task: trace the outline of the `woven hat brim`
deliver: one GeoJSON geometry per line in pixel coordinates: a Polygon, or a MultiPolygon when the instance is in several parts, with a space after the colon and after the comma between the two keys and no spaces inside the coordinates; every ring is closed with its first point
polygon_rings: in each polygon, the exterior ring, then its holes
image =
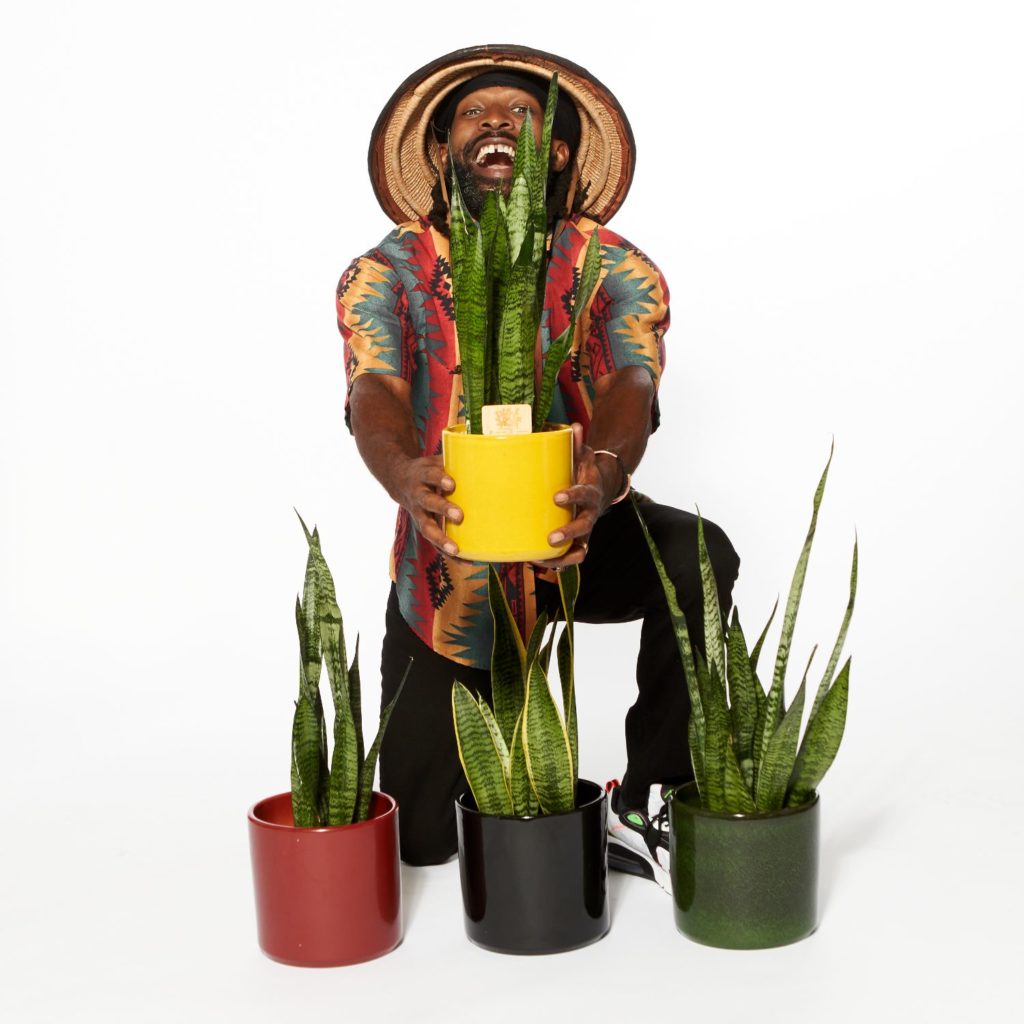
{"type": "Polygon", "coordinates": [[[386,214],[397,224],[429,214],[438,158],[437,145],[428,126],[444,94],[479,73],[496,68],[520,70],[549,79],[557,71],[560,89],[574,101],[580,116],[580,141],[575,159],[580,171],[580,188],[590,185],[582,212],[603,224],[619,209],[629,190],[635,165],[635,146],[629,122],[614,95],[585,69],[550,53],[512,44],[492,44],[454,51],[417,70],[402,83],[384,107],[372,131],[368,157],[369,171],[376,197],[386,214]]]}

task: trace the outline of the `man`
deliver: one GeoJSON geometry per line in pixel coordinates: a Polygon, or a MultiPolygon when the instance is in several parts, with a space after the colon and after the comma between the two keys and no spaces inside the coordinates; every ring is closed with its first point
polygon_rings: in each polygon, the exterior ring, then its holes
{"type": "MultiPolygon", "coordinates": [[[[551,500],[576,507],[574,520],[548,538],[553,545],[572,542],[563,558],[537,565],[499,566],[509,603],[526,635],[541,610],[557,602],[556,570],[581,563],[577,622],[643,621],[637,670],[638,698],[625,719],[628,766],[621,785],[610,782],[610,865],[655,879],[668,889],[663,785],[693,778],[685,736],[689,702],[666,601],[628,496],[631,479],[659,417],[656,393],[664,361],[663,337],[669,323],[668,290],[661,273],[642,252],[603,226],[624,200],[633,174],[633,140],[627,119],[612,94],[585,70],[551,54],[514,46],[485,46],[450,53],[409,76],[384,108],[370,138],[370,173],[379,202],[399,227],[346,270],[338,286],[337,306],[348,375],[347,421],[367,466],[399,506],[382,661],[384,702],[391,699],[410,656],[415,660],[381,751],[381,786],[401,804],[402,858],[413,865],[443,862],[456,851],[454,800],[465,787],[453,730],[450,696],[454,678],[488,698],[492,625],[486,602],[487,566],[461,560],[442,523],[461,521],[456,482],[445,474],[440,453],[441,431],[460,419],[462,385],[451,293],[446,182],[453,169],[471,213],[478,214],[488,190],[509,190],[515,146],[528,109],[538,142],[549,79],[559,73],[559,99],[552,135],[549,189],[550,257],[539,343],[543,352],[567,324],[588,237],[601,224],[602,279],[581,318],[571,354],[560,371],[550,420],[575,424],[575,482],[551,500]]],[[[695,516],[643,499],[644,516],[677,586],[693,638],[703,637],[695,516]]],[[[728,607],[739,560],[721,529],[704,524],[724,611],[728,607]]]]}

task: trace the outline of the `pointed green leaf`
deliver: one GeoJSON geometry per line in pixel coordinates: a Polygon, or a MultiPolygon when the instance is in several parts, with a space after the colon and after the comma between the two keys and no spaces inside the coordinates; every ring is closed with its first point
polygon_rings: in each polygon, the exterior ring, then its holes
{"type": "Polygon", "coordinates": [[[574,676],[574,611],[580,588],[581,575],[579,566],[569,566],[559,571],[558,578],[562,610],[566,625],[558,644],[558,666],[562,692],[562,705],[572,757],[574,785],[578,777],[578,728],[574,676]]]}
{"type": "Polygon", "coordinates": [[[459,755],[467,781],[480,813],[492,815],[512,815],[513,809],[509,781],[505,773],[502,749],[495,744],[495,735],[484,718],[479,703],[464,685],[455,681],[452,692],[453,714],[459,755]]]}
{"type": "Polygon", "coordinates": [[[530,781],[522,739],[523,716],[521,714],[516,723],[509,755],[509,776],[513,807],[513,813],[518,816],[536,816],[539,812],[539,803],[530,781]]]}
{"type": "Polygon", "coordinates": [[[390,718],[404,687],[413,663],[413,658],[409,657],[409,662],[393,698],[381,713],[379,728],[359,772],[360,782],[356,811],[354,821],[367,821],[371,801],[378,757],[380,749],[390,718]]]}
{"type": "Polygon", "coordinates": [[[726,763],[730,738],[729,718],[725,694],[725,687],[714,664],[708,665],[698,650],[695,655],[702,704],[706,720],[706,731],[704,749],[704,771],[706,783],[706,793],[700,795],[708,810],[719,812],[726,812],[725,777],[726,763]]]}
{"type": "Polygon", "coordinates": [[[314,827],[320,824],[317,817],[320,750],[320,727],[314,705],[302,695],[295,705],[292,728],[291,763],[292,799],[293,819],[296,827],[314,827]]]}
{"type": "Polygon", "coordinates": [[[778,606],[778,598],[777,598],[769,618],[759,637],[751,654],[751,670],[756,674],[757,667],[761,650],[765,641],[767,633],[775,616],[778,606]]]}
{"type": "Polygon", "coordinates": [[[491,667],[492,700],[496,718],[507,745],[511,742],[514,726],[521,712],[525,699],[525,685],[526,653],[517,624],[509,606],[502,583],[492,564],[488,569],[488,586],[489,604],[494,626],[491,667]]]}
{"type": "Polygon", "coordinates": [[[542,137],[540,153],[543,173],[543,190],[542,203],[546,208],[547,184],[549,173],[552,138],[553,124],[557,103],[558,91],[558,75],[556,71],[550,79],[542,126],[542,137]]]}
{"type": "Polygon", "coordinates": [[[816,712],[812,712],[796,761],[791,778],[786,802],[786,806],[797,806],[811,799],[822,779],[834,760],[843,736],[847,714],[850,662],[848,658],[835,682],[829,690],[816,712]]]}
{"type": "MultiPolygon", "coordinates": [[[[767,754],[767,743],[771,741],[778,723],[778,717],[784,704],[784,682],[790,647],[795,626],[820,506],[832,457],[832,449],[829,458],[814,495],[811,521],[793,577],[784,614],[771,689],[769,693],[765,734],[765,746],[762,751],[762,761],[767,754]]],[[[762,802],[758,799],[759,808],[762,802]]]]}
{"type": "Polygon", "coordinates": [[[815,698],[809,721],[814,717],[824,700],[833,682],[835,670],[838,664],[846,637],[853,611],[857,586],[858,558],[858,547],[855,539],[850,579],[850,588],[848,602],[837,639],[815,698]]]}
{"type": "Polygon", "coordinates": [[[755,795],[755,802],[759,811],[772,811],[781,809],[795,762],[806,690],[806,679],[814,653],[813,649],[796,696],[767,744],[766,752],[758,772],[755,795]]]}
{"type": "Polygon", "coordinates": [[[727,640],[728,650],[727,668],[732,728],[736,758],[741,767],[745,761],[753,764],[753,746],[757,715],[757,704],[753,672],[737,610],[734,607],[727,640]]]}
{"type": "Polygon", "coordinates": [[[744,781],[735,753],[730,736],[725,757],[724,782],[725,813],[752,813],[756,811],[755,803],[744,781]]]}
{"type": "MultiPolygon", "coordinates": [[[[669,578],[659,552],[650,534],[635,495],[631,493],[631,500],[653,560],[665,595],[682,663],[691,706],[691,720],[693,724],[690,746],[691,756],[697,781],[704,779],[707,786],[707,774],[705,767],[706,724],[691,642],[685,618],[681,610],[674,584],[669,578]]],[[[705,789],[701,789],[702,801],[706,801],[705,789]]]]}
{"type": "Polygon", "coordinates": [[[572,772],[572,755],[563,722],[549,690],[548,682],[538,662],[534,661],[529,671],[526,700],[524,711],[523,745],[528,773],[543,813],[559,813],[573,809],[575,805],[575,790],[572,772]]]}
{"type": "Polygon", "coordinates": [[[698,553],[702,588],[706,655],[709,665],[717,670],[719,679],[724,681],[726,677],[725,653],[720,606],[716,581],[706,545],[703,526],[703,520],[698,511],[698,553]]]}

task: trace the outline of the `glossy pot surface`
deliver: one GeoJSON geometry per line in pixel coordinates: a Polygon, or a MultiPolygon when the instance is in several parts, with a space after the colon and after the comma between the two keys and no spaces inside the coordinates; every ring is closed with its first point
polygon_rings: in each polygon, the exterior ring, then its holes
{"type": "Polygon", "coordinates": [[[819,849],[819,797],[804,805],[766,814],[730,815],[702,811],[696,786],[692,782],[676,791],[670,805],[670,863],[677,928],[691,939],[710,946],[741,949],[767,948],[792,943],[808,936],[817,927],[817,896],[819,849]]]}
{"type": "Polygon", "coordinates": [[[392,797],[374,791],[368,821],[338,827],[296,828],[293,823],[290,793],[279,794],[256,803],[248,814],[250,849],[254,882],[259,946],[272,959],[295,966],[344,966],[378,957],[394,949],[402,939],[402,917],[397,804],[392,797]]]}
{"type": "Polygon", "coordinates": [[[481,815],[468,792],[456,801],[460,869],[466,933],[473,942],[492,951],[519,954],[545,954],[571,950],[596,941],[606,934],[611,924],[607,896],[607,803],[602,787],[582,779],[578,782],[576,810],[561,814],[528,818],[481,815]]]}
{"type": "Polygon", "coordinates": [[[469,435],[461,425],[445,429],[442,438],[445,470],[457,484],[449,498],[463,510],[464,518],[460,525],[445,520],[445,532],[459,547],[459,557],[476,561],[517,562],[556,558],[568,550],[569,544],[553,547],[547,543],[548,534],[571,521],[573,508],[557,506],[552,499],[557,491],[572,484],[572,429],[564,425],[533,434],[505,435],[469,435]]]}

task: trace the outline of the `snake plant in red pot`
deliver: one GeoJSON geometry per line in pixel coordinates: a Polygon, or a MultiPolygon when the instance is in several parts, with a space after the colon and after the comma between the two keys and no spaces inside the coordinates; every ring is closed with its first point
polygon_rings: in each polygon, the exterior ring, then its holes
{"type": "Polygon", "coordinates": [[[332,575],[322,552],[317,529],[310,533],[303,522],[308,548],[303,594],[296,601],[295,613],[299,640],[299,691],[293,718],[291,750],[291,791],[261,800],[249,810],[248,821],[260,948],[271,958],[295,966],[342,966],[377,957],[395,948],[402,939],[402,924],[397,805],[393,798],[372,789],[376,764],[385,729],[397,696],[382,712],[379,730],[368,752],[363,748],[357,642],[351,666],[347,664],[343,625],[332,575]],[[325,662],[334,706],[333,753],[329,758],[326,725],[319,684],[325,662]]]}
{"type": "Polygon", "coordinates": [[[546,613],[542,613],[525,645],[510,610],[501,581],[493,568],[489,570],[489,602],[495,626],[491,671],[492,705],[456,681],[451,695],[459,753],[469,787],[456,806],[465,924],[469,939],[486,948],[507,953],[550,953],[576,948],[600,939],[608,930],[606,804],[601,786],[579,778],[574,672],[574,606],[579,590],[579,567],[569,567],[558,573],[564,627],[556,644],[546,613]],[[554,650],[561,683],[561,713],[549,688],[548,673],[554,650]]]}
{"type": "Polygon", "coordinates": [[[700,943],[727,948],[763,948],[791,943],[807,936],[817,927],[817,883],[819,856],[819,804],[817,787],[836,756],[845,728],[851,659],[837,671],[854,605],[857,580],[857,544],[853,549],[848,604],[801,739],[801,727],[813,650],[793,701],[785,706],[784,685],[790,649],[828,469],[827,464],[814,495],[811,521],[789,591],[770,687],[766,693],[758,678],[759,657],[773,614],[750,653],[735,609],[727,632],[722,625],[714,576],[704,540],[703,523],[698,519],[698,546],[704,615],[706,659],[692,644],[676,591],[643,520],[642,506],[633,499],[670,607],[691,705],[688,736],[695,781],[676,790],[670,803],[670,864],[677,927],[700,943]]]}

